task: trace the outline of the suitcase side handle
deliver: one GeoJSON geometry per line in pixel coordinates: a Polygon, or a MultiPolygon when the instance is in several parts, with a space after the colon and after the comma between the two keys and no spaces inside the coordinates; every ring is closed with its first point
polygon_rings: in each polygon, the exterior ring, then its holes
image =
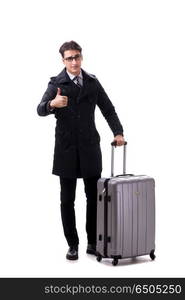
{"type": "MultiPolygon", "coordinates": [[[[114,149],[117,145],[116,141],[113,141],[111,144],[112,148],[111,155],[111,177],[114,177],[114,149]]],[[[126,174],[126,149],[127,143],[125,140],[123,147],[123,175],[121,176],[125,176],[126,174]]]]}

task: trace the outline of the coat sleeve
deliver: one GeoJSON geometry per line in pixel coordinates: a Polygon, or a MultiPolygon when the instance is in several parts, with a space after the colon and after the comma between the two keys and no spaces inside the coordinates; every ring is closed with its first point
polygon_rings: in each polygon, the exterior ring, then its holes
{"type": "Polygon", "coordinates": [[[39,116],[46,116],[50,114],[54,114],[55,113],[55,109],[51,110],[49,108],[49,102],[53,99],[54,99],[57,93],[57,89],[54,84],[50,81],[48,84],[48,87],[43,96],[41,100],[41,101],[37,107],[37,112],[39,116]]]}
{"type": "Polygon", "coordinates": [[[97,104],[106,120],[108,124],[114,135],[114,136],[119,135],[123,135],[123,128],[112,103],[107,95],[105,91],[98,80],[97,79],[98,89],[98,97],[97,104]]]}

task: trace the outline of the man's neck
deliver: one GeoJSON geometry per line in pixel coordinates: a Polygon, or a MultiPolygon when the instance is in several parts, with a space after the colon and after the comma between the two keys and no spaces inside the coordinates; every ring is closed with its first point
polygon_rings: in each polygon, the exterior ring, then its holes
{"type": "Polygon", "coordinates": [[[66,72],[68,73],[69,77],[75,77],[81,75],[82,73],[81,68],[80,71],[78,74],[74,74],[70,73],[66,68],[66,72]]]}

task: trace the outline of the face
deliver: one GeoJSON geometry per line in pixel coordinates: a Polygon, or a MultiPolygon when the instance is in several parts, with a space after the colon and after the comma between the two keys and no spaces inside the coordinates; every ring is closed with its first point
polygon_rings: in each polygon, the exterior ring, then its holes
{"type": "Polygon", "coordinates": [[[67,71],[76,76],[79,75],[81,67],[82,60],[82,56],[78,50],[66,50],[64,53],[64,55],[63,62],[67,70],[67,71]]]}

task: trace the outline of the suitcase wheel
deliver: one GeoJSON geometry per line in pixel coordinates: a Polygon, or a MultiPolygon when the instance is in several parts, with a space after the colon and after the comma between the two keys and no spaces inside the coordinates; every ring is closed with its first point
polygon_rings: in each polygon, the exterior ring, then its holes
{"type": "Polygon", "coordinates": [[[118,259],[116,258],[114,258],[112,262],[112,265],[115,266],[118,264],[118,259]]]}
{"type": "Polygon", "coordinates": [[[100,255],[98,255],[96,259],[99,263],[102,259],[102,256],[100,255]]]}
{"type": "Polygon", "coordinates": [[[153,261],[156,257],[154,253],[155,250],[151,250],[150,255],[150,257],[153,261]]]}

